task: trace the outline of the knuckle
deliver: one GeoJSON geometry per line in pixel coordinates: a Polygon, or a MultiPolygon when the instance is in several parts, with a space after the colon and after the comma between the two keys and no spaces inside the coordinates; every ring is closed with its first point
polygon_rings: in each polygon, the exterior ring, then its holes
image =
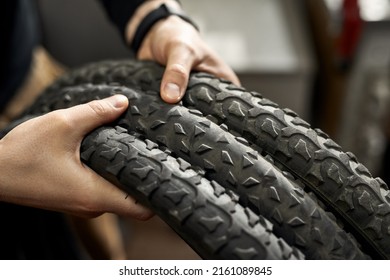
{"type": "Polygon", "coordinates": [[[103,102],[95,100],[88,103],[88,106],[95,112],[97,116],[102,117],[106,115],[108,111],[107,106],[104,105],[103,102]]]}
{"type": "Polygon", "coordinates": [[[54,123],[55,124],[59,127],[64,130],[69,130],[73,129],[74,125],[64,110],[58,110],[48,114],[48,116],[50,119],[50,123],[54,123]]]}
{"type": "Polygon", "coordinates": [[[171,65],[170,65],[168,69],[167,70],[173,75],[174,75],[179,78],[183,79],[187,79],[189,76],[189,74],[185,67],[179,63],[175,63],[171,65]]]}
{"type": "Polygon", "coordinates": [[[101,209],[99,209],[98,204],[96,200],[90,197],[91,198],[80,199],[79,203],[78,201],[79,208],[78,213],[80,213],[84,216],[89,217],[93,217],[98,215],[102,213],[101,209]]]}
{"type": "Polygon", "coordinates": [[[186,40],[182,40],[178,39],[177,41],[173,40],[171,44],[175,46],[175,48],[179,48],[182,52],[185,52],[188,56],[192,57],[196,57],[198,53],[198,48],[195,47],[195,44],[192,44],[186,40]]]}

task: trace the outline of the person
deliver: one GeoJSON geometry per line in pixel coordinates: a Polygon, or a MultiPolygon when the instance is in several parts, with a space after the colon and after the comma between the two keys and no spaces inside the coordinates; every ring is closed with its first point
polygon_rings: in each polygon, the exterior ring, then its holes
{"type": "MultiPolygon", "coordinates": [[[[124,194],[121,190],[95,173],[81,162],[79,154],[80,144],[84,136],[92,130],[119,117],[128,108],[128,100],[122,95],[115,96],[66,109],[54,111],[21,124],[9,132],[0,142],[0,213],[2,213],[2,222],[8,221],[9,235],[0,236],[0,242],[5,245],[0,252],[0,258],[71,258],[80,257],[75,253],[63,253],[69,249],[59,233],[54,231],[47,235],[33,237],[37,244],[38,239],[56,244],[56,251],[32,255],[31,251],[42,251],[42,248],[23,241],[29,235],[33,235],[33,228],[40,226],[39,220],[42,215],[55,215],[50,221],[52,228],[56,223],[63,224],[55,213],[68,213],[82,217],[96,217],[106,212],[141,220],[149,219],[153,214],[150,210],[124,194]],[[23,228],[19,228],[18,219],[22,219],[27,223],[23,228]],[[35,211],[39,212],[33,219],[26,218],[35,211]],[[21,241],[17,244],[9,242],[9,239],[21,241]],[[19,206],[28,207],[28,211],[22,210],[19,206]]],[[[233,71],[205,42],[193,23],[180,16],[171,15],[160,18],[152,24],[141,39],[136,50],[136,58],[154,60],[166,66],[161,85],[161,97],[165,102],[174,103],[179,102],[184,96],[191,70],[205,71],[239,84],[239,80],[233,71]]],[[[26,69],[17,64],[29,63],[29,52],[36,43],[30,35],[22,34],[24,21],[25,29],[29,29],[28,17],[22,17],[23,13],[28,13],[29,0],[11,0],[3,2],[8,10],[2,20],[9,24],[1,24],[0,34],[8,44],[2,44],[1,55],[4,59],[0,71],[0,90],[1,104],[5,105],[23,79],[26,69]],[[15,36],[27,40],[31,43],[22,44],[15,36]],[[17,15],[25,19],[19,22],[11,15],[17,15]],[[12,33],[4,27],[11,28],[13,23],[14,27],[12,33]],[[16,56],[16,50],[25,55],[16,56]],[[12,80],[12,70],[16,77],[12,80]]],[[[126,43],[132,45],[141,23],[154,11],[163,4],[176,11],[182,12],[181,4],[174,0],[100,0],[110,18],[118,27],[126,43]]],[[[2,225],[2,234],[7,231],[2,225]]]]}

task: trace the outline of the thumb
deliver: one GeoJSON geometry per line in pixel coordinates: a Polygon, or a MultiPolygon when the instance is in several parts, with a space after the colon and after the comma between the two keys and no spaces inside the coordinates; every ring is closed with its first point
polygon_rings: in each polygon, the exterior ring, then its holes
{"type": "Polygon", "coordinates": [[[100,100],[95,100],[88,103],[76,106],[65,110],[66,117],[72,127],[78,127],[77,131],[79,136],[83,136],[91,131],[97,127],[102,125],[113,121],[117,118],[127,109],[128,105],[128,100],[126,96],[122,95],[116,95],[100,100]]]}

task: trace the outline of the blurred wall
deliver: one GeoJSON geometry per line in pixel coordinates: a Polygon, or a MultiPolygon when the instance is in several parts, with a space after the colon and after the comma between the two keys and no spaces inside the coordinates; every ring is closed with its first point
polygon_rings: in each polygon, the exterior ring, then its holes
{"type": "MultiPolygon", "coordinates": [[[[279,0],[244,0],[240,1],[232,0],[182,0],[181,2],[185,9],[197,22],[205,39],[238,73],[244,87],[250,90],[261,92],[264,96],[278,103],[283,107],[288,107],[296,111],[305,119],[309,119],[310,93],[311,83],[314,64],[305,26],[303,22],[302,8],[299,1],[279,0]]],[[[110,58],[120,58],[132,56],[130,51],[126,49],[117,31],[108,21],[103,11],[96,0],[37,0],[41,11],[44,43],[51,53],[65,65],[73,67],[87,62],[110,58]]]]}
{"type": "Polygon", "coordinates": [[[98,0],[36,0],[40,11],[42,28],[43,43],[48,50],[62,63],[70,67],[75,67],[88,62],[106,59],[128,58],[132,54],[124,44],[117,29],[111,23],[106,16],[104,9],[100,5],[98,0]]]}

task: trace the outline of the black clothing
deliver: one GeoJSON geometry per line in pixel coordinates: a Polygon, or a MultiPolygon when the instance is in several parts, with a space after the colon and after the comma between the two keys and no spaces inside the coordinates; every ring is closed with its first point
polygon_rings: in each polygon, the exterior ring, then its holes
{"type": "MultiPolygon", "coordinates": [[[[60,213],[48,211],[0,202],[0,259],[78,259],[84,257],[75,236],[70,227],[64,215],[60,213]]],[[[0,113],[22,83],[29,70],[32,59],[32,53],[40,40],[38,14],[34,0],[1,0],[0,5],[0,113]]],[[[100,0],[112,21],[117,25],[123,37],[126,23],[140,4],[146,0],[100,0]]]]}
{"type": "Polygon", "coordinates": [[[145,0],[99,0],[105,8],[108,15],[110,19],[118,28],[122,37],[124,36],[125,32],[126,25],[129,20],[133,15],[135,11],[145,0]]]}
{"type": "Polygon", "coordinates": [[[0,221],[1,225],[0,236],[0,259],[5,260],[27,259],[30,260],[34,259],[45,260],[55,259],[56,260],[81,259],[86,257],[86,256],[78,240],[64,215],[60,213],[27,207],[0,202],[0,221]]]}
{"type": "Polygon", "coordinates": [[[32,51],[39,41],[39,35],[36,8],[33,1],[29,0],[4,0],[0,2],[0,79],[0,112],[4,109],[6,105],[23,81],[29,69],[32,58],[32,51]]]}
{"type": "MultiPolygon", "coordinates": [[[[32,51],[40,41],[38,13],[35,1],[29,0],[4,0],[0,2],[0,105],[0,112],[4,109],[7,103],[12,97],[15,92],[22,83],[29,70],[32,59],[32,51]]],[[[126,24],[136,10],[145,0],[98,0],[105,9],[110,20],[117,26],[123,38],[126,24]]]]}

